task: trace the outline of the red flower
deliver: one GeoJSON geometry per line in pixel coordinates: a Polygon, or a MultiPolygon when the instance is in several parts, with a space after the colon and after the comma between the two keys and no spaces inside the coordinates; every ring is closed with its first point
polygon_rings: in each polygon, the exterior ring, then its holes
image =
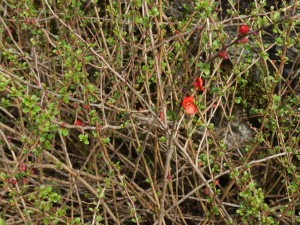
{"type": "Polygon", "coordinates": [[[11,181],[10,181],[13,186],[14,184],[14,187],[17,183],[17,180],[15,179],[11,179],[11,181]]]}
{"type": "Polygon", "coordinates": [[[218,54],[219,57],[224,59],[228,59],[229,58],[228,51],[226,50],[222,50],[224,51],[220,51],[218,54]]]}
{"type": "Polygon", "coordinates": [[[248,33],[250,29],[248,26],[249,25],[243,25],[239,27],[239,35],[244,35],[248,33]]]}
{"type": "Polygon", "coordinates": [[[160,112],[159,115],[160,120],[164,120],[164,116],[163,112],[160,112]]]}
{"type": "Polygon", "coordinates": [[[187,114],[192,114],[196,113],[197,109],[196,105],[194,103],[194,97],[190,96],[188,97],[184,97],[182,104],[182,105],[184,109],[187,114]]]}
{"type": "Polygon", "coordinates": [[[82,121],[78,119],[74,122],[75,127],[76,126],[85,126],[85,123],[82,121]]]}
{"type": "Polygon", "coordinates": [[[19,172],[22,172],[26,171],[26,166],[21,162],[19,165],[19,172]]]}
{"type": "Polygon", "coordinates": [[[28,178],[24,178],[23,177],[22,182],[24,185],[28,184],[29,181],[28,178]]]}
{"type": "Polygon", "coordinates": [[[215,186],[219,185],[219,180],[217,178],[214,182],[215,186]]]}
{"type": "Polygon", "coordinates": [[[243,37],[242,39],[238,40],[238,44],[244,44],[248,42],[248,41],[247,37],[243,37]]]}
{"type": "Polygon", "coordinates": [[[201,90],[203,93],[204,89],[203,84],[204,83],[202,77],[201,79],[200,77],[196,79],[193,85],[194,85],[195,90],[201,90]]]}
{"type": "Polygon", "coordinates": [[[205,194],[208,195],[210,194],[210,192],[208,188],[205,188],[204,191],[205,194]]]}

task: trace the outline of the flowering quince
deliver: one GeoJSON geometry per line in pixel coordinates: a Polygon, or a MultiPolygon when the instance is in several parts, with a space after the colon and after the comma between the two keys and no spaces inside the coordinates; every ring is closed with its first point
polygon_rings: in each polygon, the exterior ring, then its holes
{"type": "Polygon", "coordinates": [[[163,112],[159,112],[159,116],[160,120],[164,120],[164,116],[163,112]]]}
{"type": "Polygon", "coordinates": [[[82,121],[78,119],[74,122],[75,127],[76,126],[85,126],[85,123],[82,121]]]}
{"type": "Polygon", "coordinates": [[[15,179],[13,179],[9,182],[11,182],[11,184],[15,186],[17,182],[17,180],[15,179]]]}
{"type": "Polygon", "coordinates": [[[202,90],[200,91],[204,92],[203,81],[203,79],[199,77],[199,78],[196,79],[193,85],[194,85],[195,90],[202,90]]]}
{"type": "Polygon", "coordinates": [[[239,28],[239,35],[244,35],[248,33],[250,29],[248,26],[249,25],[241,25],[239,28]]]}
{"type": "Polygon", "coordinates": [[[218,54],[219,57],[224,59],[226,59],[224,60],[229,59],[228,51],[226,50],[222,50],[224,51],[220,51],[218,54]]]}
{"type": "Polygon", "coordinates": [[[242,39],[238,40],[238,44],[244,44],[248,42],[248,41],[247,37],[243,37],[242,39]]]}
{"type": "Polygon", "coordinates": [[[22,172],[26,171],[26,166],[21,162],[19,165],[19,172],[22,172]]]}
{"type": "Polygon", "coordinates": [[[217,178],[214,182],[215,186],[219,185],[219,180],[217,178]]]}
{"type": "Polygon", "coordinates": [[[182,104],[183,107],[186,113],[191,115],[192,114],[196,113],[197,109],[196,105],[194,103],[194,97],[190,96],[188,97],[184,97],[182,104]]]}
{"type": "Polygon", "coordinates": [[[175,30],[174,33],[176,35],[178,35],[180,32],[177,30],[175,30]]]}
{"type": "Polygon", "coordinates": [[[207,196],[208,195],[210,194],[209,190],[210,189],[206,188],[205,187],[204,192],[207,196]]]}

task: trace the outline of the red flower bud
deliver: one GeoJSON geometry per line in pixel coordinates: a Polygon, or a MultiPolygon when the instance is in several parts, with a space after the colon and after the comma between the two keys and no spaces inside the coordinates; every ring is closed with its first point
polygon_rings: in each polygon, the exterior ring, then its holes
{"type": "Polygon", "coordinates": [[[15,186],[17,184],[17,180],[15,179],[13,179],[9,182],[11,182],[11,184],[15,186]]]}
{"type": "Polygon", "coordinates": [[[203,82],[204,84],[202,77],[201,79],[200,77],[196,79],[193,85],[194,85],[195,90],[202,90],[200,91],[204,92],[203,82]]]}
{"type": "Polygon", "coordinates": [[[22,172],[26,171],[26,166],[21,162],[19,165],[19,172],[22,172]]]}
{"type": "Polygon", "coordinates": [[[208,188],[205,188],[204,191],[205,194],[208,195],[210,194],[210,192],[208,188]]]}
{"type": "Polygon", "coordinates": [[[226,50],[222,50],[224,51],[220,51],[218,54],[219,57],[224,59],[228,59],[229,58],[228,51],[226,50]]]}
{"type": "Polygon", "coordinates": [[[242,39],[238,40],[238,44],[244,44],[248,42],[248,41],[247,37],[243,37],[242,39]]]}
{"type": "Polygon", "coordinates": [[[23,177],[22,182],[24,185],[28,184],[29,181],[28,178],[24,178],[23,177]]]}
{"type": "Polygon", "coordinates": [[[84,105],[83,108],[87,110],[89,110],[90,106],[89,108],[89,105],[84,105]]]}
{"type": "Polygon", "coordinates": [[[159,116],[160,120],[164,120],[164,116],[163,112],[159,112],[159,116]]]}
{"type": "Polygon", "coordinates": [[[76,126],[85,126],[85,123],[82,121],[78,119],[74,122],[75,127],[76,126]]]}
{"type": "Polygon", "coordinates": [[[243,25],[239,27],[239,35],[244,35],[248,33],[250,29],[248,26],[249,25],[243,25]]]}
{"type": "Polygon", "coordinates": [[[219,180],[217,178],[214,182],[215,186],[219,185],[219,180]]]}

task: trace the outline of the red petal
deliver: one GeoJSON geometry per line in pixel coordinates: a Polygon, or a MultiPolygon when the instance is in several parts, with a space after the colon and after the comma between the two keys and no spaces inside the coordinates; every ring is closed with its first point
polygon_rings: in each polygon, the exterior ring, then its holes
{"type": "Polygon", "coordinates": [[[214,182],[215,186],[219,185],[219,180],[217,178],[214,182]]]}
{"type": "Polygon", "coordinates": [[[190,97],[184,97],[182,104],[184,108],[185,106],[188,102],[192,102],[193,104],[194,100],[194,97],[192,96],[188,96],[190,97]]]}
{"type": "Polygon", "coordinates": [[[204,91],[203,84],[203,79],[199,77],[199,78],[196,79],[193,85],[194,85],[195,90],[199,90],[204,91]]]}
{"type": "Polygon", "coordinates": [[[78,119],[78,121],[77,119],[74,123],[75,126],[85,126],[85,123],[82,121],[78,119]]]}
{"type": "Polygon", "coordinates": [[[162,121],[164,119],[164,115],[163,112],[161,112],[159,113],[159,117],[162,121]]]}
{"type": "Polygon", "coordinates": [[[198,88],[203,92],[204,92],[204,88],[205,87],[201,86],[198,88]]]}
{"type": "Polygon", "coordinates": [[[192,102],[190,105],[189,103],[185,109],[185,111],[186,113],[191,115],[192,114],[196,113],[197,109],[196,104],[195,106],[192,102]]]}
{"type": "Polygon", "coordinates": [[[220,58],[227,59],[229,58],[228,53],[225,49],[224,51],[220,51],[218,55],[220,58]]]}
{"type": "Polygon", "coordinates": [[[194,103],[194,97],[192,96],[188,96],[190,97],[184,97],[182,104],[182,105],[184,109],[187,114],[194,114],[197,110],[197,108],[195,104],[194,103]]]}

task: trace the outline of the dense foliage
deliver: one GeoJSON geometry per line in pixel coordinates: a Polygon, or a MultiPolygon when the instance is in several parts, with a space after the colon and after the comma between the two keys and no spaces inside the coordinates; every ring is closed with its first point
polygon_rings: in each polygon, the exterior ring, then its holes
{"type": "Polygon", "coordinates": [[[190,224],[300,224],[300,134],[300,89],[299,85],[300,57],[300,1],[238,0],[155,0],[2,0],[0,7],[0,224],[190,224]]]}

